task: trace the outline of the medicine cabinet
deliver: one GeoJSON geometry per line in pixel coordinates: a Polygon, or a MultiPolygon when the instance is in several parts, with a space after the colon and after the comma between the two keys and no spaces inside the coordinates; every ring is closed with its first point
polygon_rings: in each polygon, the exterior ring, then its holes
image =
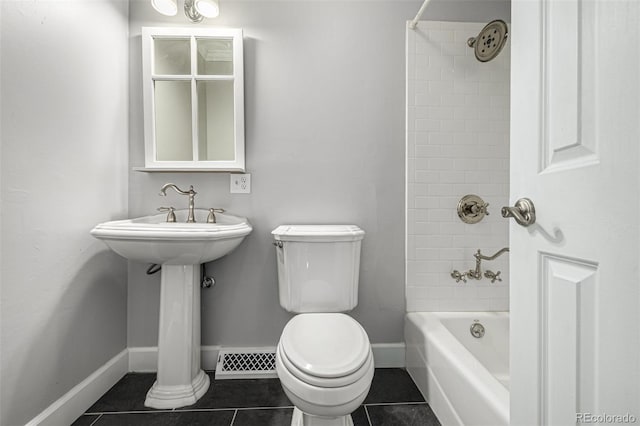
{"type": "Polygon", "coordinates": [[[145,155],[145,171],[245,171],[244,142],[244,113],[243,46],[241,29],[161,28],[144,27],[142,33],[144,117],[145,155]]]}

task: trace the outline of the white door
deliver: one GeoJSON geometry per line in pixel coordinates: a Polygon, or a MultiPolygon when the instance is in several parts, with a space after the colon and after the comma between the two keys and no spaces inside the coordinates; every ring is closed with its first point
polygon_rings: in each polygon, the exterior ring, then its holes
{"type": "Polygon", "coordinates": [[[524,196],[534,201],[538,221],[533,226],[523,227],[511,221],[511,421],[513,425],[571,425],[587,423],[640,423],[640,236],[639,231],[640,209],[640,36],[640,0],[514,0],[512,4],[511,49],[512,58],[511,203],[524,196]]]}

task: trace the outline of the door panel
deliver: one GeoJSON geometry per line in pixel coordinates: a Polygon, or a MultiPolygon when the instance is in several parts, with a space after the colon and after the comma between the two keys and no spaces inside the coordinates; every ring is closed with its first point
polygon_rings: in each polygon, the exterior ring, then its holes
{"type": "Polygon", "coordinates": [[[596,104],[598,87],[595,83],[596,54],[594,41],[597,37],[594,24],[595,20],[594,12],[595,2],[574,0],[564,0],[553,2],[542,2],[541,7],[543,48],[542,57],[543,72],[541,85],[544,97],[542,102],[543,150],[541,171],[561,170],[574,166],[582,166],[597,162],[597,143],[594,130],[597,124],[594,108],[596,104]]]}
{"type": "Polygon", "coordinates": [[[511,202],[526,196],[535,202],[537,223],[527,228],[511,223],[511,420],[513,425],[577,425],[579,414],[633,415],[640,421],[640,304],[639,241],[640,175],[638,169],[640,138],[640,37],[640,2],[633,0],[600,1],[588,0],[514,0],[512,4],[512,46],[511,202]]]}
{"type": "Polygon", "coordinates": [[[576,413],[586,411],[593,406],[594,374],[598,348],[597,330],[594,314],[598,282],[597,265],[583,260],[565,258],[560,256],[543,253],[540,257],[542,289],[541,300],[541,340],[540,344],[542,381],[542,412],[543,424],[569,425],[576,422],[576,413]]]}

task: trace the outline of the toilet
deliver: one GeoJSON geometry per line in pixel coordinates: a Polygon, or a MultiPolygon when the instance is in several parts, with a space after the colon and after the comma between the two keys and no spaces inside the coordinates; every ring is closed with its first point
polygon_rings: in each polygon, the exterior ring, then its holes
{"type": "Polygon", "coordinates": [[[282,225],[272,231],[277,251],[280,305],[288,311],[297,314],[285,325],[276,350],[276,371],[285,392],[295,406],[291,426],[353,426],[351,414],[361,405],[368,393],[374,373],[374,361],[368,336],[362,326],[354,319],[343,313],[351,310],[358,304],[358,290],[361,241],[364,237],[364,231],[355,225],[282,225]]]}

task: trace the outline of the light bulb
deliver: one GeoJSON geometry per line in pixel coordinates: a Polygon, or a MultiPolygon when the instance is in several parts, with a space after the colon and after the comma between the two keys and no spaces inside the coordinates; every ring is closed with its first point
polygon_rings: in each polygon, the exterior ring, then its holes
{"type": "Polygon", "coordinates": [[[177,0],[151,0],[151,3],[154,9],[160,13],[167,16],[173,16],[177,14],[177,0]]]}
{"type": "Polygon", "coordinates": [[[195,0],[195,7],[198,13],[202,15],[207,18],[216,18],[219,14],[219,8],[217,0],[195,0]]]}

